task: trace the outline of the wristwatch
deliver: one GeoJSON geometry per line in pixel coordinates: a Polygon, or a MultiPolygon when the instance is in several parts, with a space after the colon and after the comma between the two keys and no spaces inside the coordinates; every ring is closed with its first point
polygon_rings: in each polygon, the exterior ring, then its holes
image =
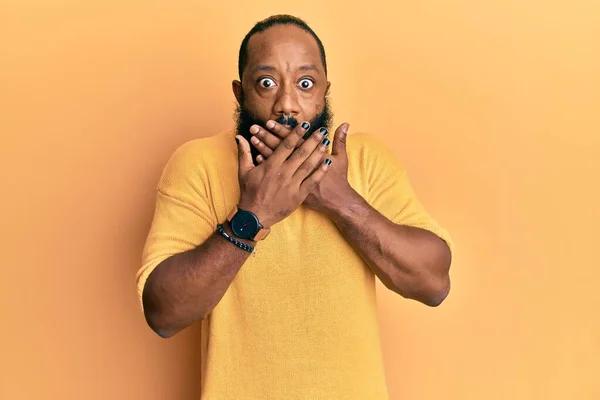
{"type": "Polygon", "coordinates": [[[240,209],[236,205],[227,218],[231,229],[234,235],[239,238],[255,241],[262,240],[267,237],[271,230],[270,228],[266,228],[261,225],[256,215],[249,211],[240,209]]]}

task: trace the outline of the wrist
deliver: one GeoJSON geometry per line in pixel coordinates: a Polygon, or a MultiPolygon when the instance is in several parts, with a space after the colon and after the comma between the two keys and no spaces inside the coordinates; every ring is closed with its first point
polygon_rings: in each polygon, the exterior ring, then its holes
{"type": "Polygon", "coordinates": [[[234,238],[240,242],[241,242],[254,247],[257,243],[258,242],[248,239],[246,239],[240,238],[236,236],[231,228],[230,223],[227,219],[222,225],[224,230],[228,233],[227,234],[234,238]]]}
{"type": "Polygon", "coordinates": [[[343,202],[339,202],[328,208],[328,215],[338,227],[340,225],[352,221],[356,223],[361,224],[367,221],[370,208],[368,204],[357,192],[353,191],[355,194],[347,196],[343,202]]]}
{"type": "Polygon", "coordinates": [[[231,210],[227,218],[231,229],[234,235],[239,238],[250,240],[255,242],[265,239],[269,234],[271,230],[269,222],[265,223],[260,221],[260,217],[261,213],[255,214],[257,210],[252,207],[246,207],[243,202],[241,207],[239,204],[231,210]]]}
{"type": "Polygon", "coordinates": [[[261,226],[266,229],[271,228],[272,225],[278,221],[273,221],[269,217],[269,213],[261,208],[253,204],[240,201],[237,207],[240,209],[250,212],[256,216],[261,226]]]}

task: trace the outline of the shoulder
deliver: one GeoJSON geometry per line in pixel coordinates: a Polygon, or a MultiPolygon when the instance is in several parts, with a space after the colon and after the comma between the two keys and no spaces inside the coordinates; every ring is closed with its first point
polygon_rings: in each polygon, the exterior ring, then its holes
{"type": "Polygon", "coordinates": [[[380,136],[373,133],[360,131],[360,132],[348,134],[346,141],[346,146],[349,159],[359,163],[366,168],[374,168],[377,166],[385,168],[387,166],[395,166],[402,169],[398,158],[393,150],[393,143],[389,143],[380,136]]]}
{"type": "Polygon", "coordinates": [[[219,157],[223,158],[224,152],[235,150],[235,144],[232,132],[223,132],[216,135],[200,138],[190,140],[182,144],[174,151],[167,164],[172,164],[178,166],[193,166],[201,164],[202,160],[209,158],[219,157]]]}
{"type": "Polygon", "coordinates": [[[222,132],[212,136],[194,139],[187,141],[176,148],[169,158],[163,170],[160,181],[162,185],[173,180],[178,180],[186,176],[202,174],[209,166],[217,165],[220,160],[221,162],[229,156],[235,157],[236,153],[235,145],[233,134],[230,130],[229,132],[222,132]]]}
{"type": "Polygon", "coordinates": [[[223,132],[212,136],[194,139],[181,144],[172,154],[169,159],[165,168],[167,170],[173,170],[177,171],[200,168],[213,161],[222,160],[226,157],[228,153],[236,154],[235,143],[232,132],[223,132]]]}
{"type": "Polygon", "coordinates": [[[347,150],[356,153],[361,153],[364,155],[370,154],[371,155],[381,152],[391,152],[391,146],[386,143],[384,139],[373,133],[360,131],[355,133],[349,133],[346,140],[347,144],[347,150]]]}

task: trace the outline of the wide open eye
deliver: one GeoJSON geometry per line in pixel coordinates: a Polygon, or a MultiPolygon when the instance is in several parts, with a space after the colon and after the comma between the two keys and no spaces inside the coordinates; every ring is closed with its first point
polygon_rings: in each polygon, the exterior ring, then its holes
{"type": "Polygon", "coordinates": [[[310,79],[305,78],[300,80],[299,85],[302,89],[306,90],[311,88],[314,86],[314,82],[310,79]]]}
{"type": "Polygon", "coordinates": [[[261,78],[259,81],[260,86],[264,88],[270,88],[274,86],[275,86],[275,81],[271,78],[261,78]]]}

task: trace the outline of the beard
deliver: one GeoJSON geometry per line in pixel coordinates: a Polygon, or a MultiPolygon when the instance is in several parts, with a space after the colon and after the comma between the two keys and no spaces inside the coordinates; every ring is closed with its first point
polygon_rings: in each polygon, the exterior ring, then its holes
{"type": "MultiPolygon", "coordinates": [[[[242,100],[242,105],[237,104],[235,111],[236,129],[238,134],[244,137],[250,145],[252,160],[255,166],[258,165],[256,157],[261,154],[250,141],[252,135],[249,130],[252,125],[258,125],[269,131],[266,127],[266,122],[255,116],[245,105],[242,100]]],[[[310,121],[309,136],[314,132],[322,127],[324,127],[330,131],[333,117],[328,98],[325,96],[323,110],[310,121]]],[[[292,116],[288,118],[281,116],[273,120],[282,125],[288,125],[293,129],[298,125],[298,121],[292,116]]]]}

